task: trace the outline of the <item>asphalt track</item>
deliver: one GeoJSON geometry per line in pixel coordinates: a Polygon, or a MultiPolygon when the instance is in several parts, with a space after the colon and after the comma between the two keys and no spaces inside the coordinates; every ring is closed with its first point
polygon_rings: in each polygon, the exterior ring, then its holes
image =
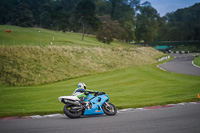
{"type": "Polygon", "coordinates": [[[163,64],[159,65],[158,66],[162,69],[166,70],[167,71],[178,73],[189,75],[200,76],[200,68],[195,66],[192,64],[194,59],[194,56],[191,54],[170,54],[170,56],[174,56],[176,58],[172,60],[163,64]]]}
{"type": "Polygon", "coordinates": [[[64,116],[60,117],[49,118],[33,119],[4,120],[0,120],[0,132],[3,133],[63,133],[200,133],[200,103],[196,103],[194,104],[179,105],[173,107],[154,109],[147,110],[127,111],[118,113],[114,116],[108,116],[104,115],[98,116],[83,117],[78,119],[71,119],[64,116]]]}

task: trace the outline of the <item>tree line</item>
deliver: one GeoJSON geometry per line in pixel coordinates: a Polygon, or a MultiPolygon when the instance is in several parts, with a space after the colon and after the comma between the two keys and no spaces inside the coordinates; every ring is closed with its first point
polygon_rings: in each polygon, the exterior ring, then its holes
{"type": "Polygon", "coordinates": [[[157,41],[173,41],[196,40],[200,40],[200,2],[190,7],[182,9],[177,10],[176,12],[168,13],[163,17],[160,16],[156,9],[152,7],[150,2],[147,1],[142,3],[141,0],[1,0],[0,5],[0,24],[8,24],[15,25],[23,27],[39,27],[58,31],[62,30],[63,32],[68,31],[79,32],[83,33],[82,40],[83,40],[85,34],[95,34],[98,40],[103,42],[108,43],[112,42],[114,38],[129,43],[132,41],[141,42],[142,40],[146,43],[149,43],[157,41]]]}

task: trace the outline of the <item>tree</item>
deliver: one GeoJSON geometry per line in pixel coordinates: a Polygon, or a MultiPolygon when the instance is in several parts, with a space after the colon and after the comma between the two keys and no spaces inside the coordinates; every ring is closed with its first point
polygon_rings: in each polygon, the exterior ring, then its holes
{"type": "Polygon", "coordinates": [[[32,12],[28,9],[28,5],[24,4],[25,3],[21,3],[18,5],[17,6],[14,11],[12,22],[12,24],[19,26],[25,27],[29,27],[33,26],[33,25],[35,21],[33,17],[32,12]]]}
{"type": "Polygon", "coordinates": [[[1,0],[0,5],[0,24],[6,24],[11,22],[12,16],[14,12],[14,8],[17,7],[15,6],[19,4],[19,1],[17,0],[1,0]]]}
{"type": "Polygon", "coordinates": [[[82,40],[84,40],[85,27],[86,29],[87,27],[88,26],[93,26],[94,22],[99,19],[96,18],[96,14],[95,10],[96,8],[94,3],[90,0],[82,0],[81,2],[80,0],[80,4],[79,2],[75,9],[74,16],[75,19],[81,24],[82,28],[82,40]]]}
{"type": "Polygon", "coordinates": [[[159,28],[159,34],[163,36],[159,36],[159,40],[168,41],[178,41],[195,40],[199,40],[200,38],[200,3],[198,3],[188,8],[180,9],[179,9],[176,11],[171,13],[167,13],[164,17],[163,19],[165,19],[165,27],[159,28]]]}
{"type": "Polygon", "coordinates": [[[52,22],[50,13],[46,11],[44,11],[40,16],[40,24],[43,28],[47,28],[47,29],[51,27],[52,26],[52,22]]]}
{"type": "Polygon", "coordinates": [[[124,35],[124,39],[127,41],[125,42],[131,43],[129,42],[135,39],[135,35],[134,26],[132,22],[131,21],[127,21],[126,23],[125,21],[124,28],[125,32],[124,35]]]}
{"type": "Polygon", "coordinates": [[[157,34],[158,24],[157,25],[157,20],[159,16],[157,12],[151,5],[149,2],[144,2],[146,3],[143,3],[141,7],[138,9],[140,9],[140,13],[137,14],[137,18],[135,19],[137,19],[136,30],[135,36],[136,36],[138,42],[141,42],[139,41],[144,40],[145,43],[153,42],[157,34]]]}
{"type": "Polygon", "coordinates": [[[165,40],[167,40],[163,38],[166,38],[166,35],[168,31],[166,27],[167,26],[165,17],[158,17],[157,21],[158,27],[158,32],[157,30],[158,33],[156,37],[155,41],[159,41],[163,39],[165,40]]]}
{"type": "Polygon", "coordinates": [[[104,15],[106,16],[101,16],[100,19],[102,23],[102,27],[100,29],[97,34],[97,39],[102,42],[106,43],[110,44],[109,43],[113,41],[113,38],[117,39],[121,39],[123,34],[124,34],[124,30],[116,20],[114,22],[109,15],[104,15]]]}
{"type": "Polygon", "coordinates": [[[110,6],[109,1],[103,0],[96,0],[95,2],[97,15],[100,16],[106,15],[107,13],[107,15],[110,14],[111,4],[110,6]]]}
{"type": "Polygon", "coordinates": [[[138,9],[140,5],[140,0],[129,0],[131,8],[136,12],[138,9]]]}
{"type": "Polygon", "coordinates": [[[35,24],[37,26],[41,25],[40,24],[40,16],[44,11],[48,11],[49,10],[45,10],[44,7],[46,5],[50,4],[52,0],[17,0],[20,1],[22,3],[24,3],[28,5],[29,7],[29,9],[32,13],[33,17],[35,21],[34,25],[35,24]]]}
{"type": "Polygon", "coordinates": [[[72,18],[75,18],[71,16],[75,15],[73,14],[77,5],[80,1],[81,0],[56,0],[58,1],[53,1],[50,8],[51,9],[51,13],[54,26],[54,29],[59,30],[61,30],[65,32],[65,31],[70,30],[74,27],[74,23],[70,23],[72,22],[72,18]]]}

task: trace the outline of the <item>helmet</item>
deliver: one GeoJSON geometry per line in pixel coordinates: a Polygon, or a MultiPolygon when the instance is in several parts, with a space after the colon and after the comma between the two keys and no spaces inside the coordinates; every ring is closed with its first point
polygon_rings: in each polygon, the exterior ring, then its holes
{"type": "Polygon", "coordinates": [[[80,87],[84,89],[86,89],[86,85],[84,83],[80,83],[79,82],[78,87],[80,87]]]}

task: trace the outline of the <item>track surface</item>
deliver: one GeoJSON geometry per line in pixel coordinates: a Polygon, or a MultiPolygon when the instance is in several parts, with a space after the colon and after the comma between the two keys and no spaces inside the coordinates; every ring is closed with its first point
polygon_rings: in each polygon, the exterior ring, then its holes
{"type": "Polygon", "coordinates": [[[41,133],[45,132],[52,133],[115,133],[113,132],[122,133],[181,133],[200,133],[200,103],[197,104],[190,104],[174,106],[174,107],[156,109],[146,110],[129,111],[117,113],[117,115],[113,116],[108,116],[104,115],[98,116],[83,117],[78,119],[70,119],[64,116],[60,117],[51,118],[33,119],[27,120],[29,119],[9,120],[4,120],[0,121],[0,132],[3,133],[36,133],[34,132],[41,133]]]}
{"type": "Polygon", "coordinates": [[[190,54],[170,54],[170,56],[175,56],[175,59],[172,60],[163,64],[159,65],[159,67],[167,71],[178,73],[189,75],[200,76],[200,68],[196,67],[192,64],[193,59],[194,61],[194,56],[190,54]]]}

